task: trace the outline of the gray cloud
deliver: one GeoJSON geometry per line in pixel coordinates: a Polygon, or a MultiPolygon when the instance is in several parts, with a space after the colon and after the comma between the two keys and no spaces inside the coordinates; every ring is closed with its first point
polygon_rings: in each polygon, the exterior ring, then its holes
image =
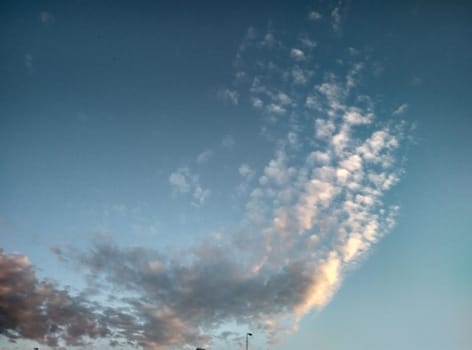
{"type": "Polygon", "coordinates": [[[80,296],[71,296],[67,290],[59,289],[51,282],[45,280],[41,281],[37,279],[33,267],[27,257],[15,254],[9,255],[0,251],[0,333],[12,341],[22,337],[32,339],[53,346],[63,343],[67,345],[82,345],[91,339],[113,336],[104,317],[95,310],[97,306],[80,296]]]}
{"type": "Polygon", "coordinates": [[[156,251],[139,248],[121,249],[108,240],[97,243],[89,252],[65,252],[55,249],[56,254],[87,271],[88,279],[94,281],[107,290],[115,290],[133,294],[133,297],[124,298],[119,301],[125,304],[128,313],[107,317],[108,328],[120,328],[122,334],[126,339],[151,349],[167,346],[182,346],[186,344],[204,344],[211,340],[204,334],[213,333],[227,322],[235,322],[269,330],[267,324],[275,315],[287,313],[302,299],[308,287],[308,276],[313,268],[301,261],[294,261],[277,271],[253,271],[254,260],[248,259],[245,263],[241,261],[240,250],[234,245],[227,243],[220,245],[202,244],[183,254],[163,255],[156,251]]]}

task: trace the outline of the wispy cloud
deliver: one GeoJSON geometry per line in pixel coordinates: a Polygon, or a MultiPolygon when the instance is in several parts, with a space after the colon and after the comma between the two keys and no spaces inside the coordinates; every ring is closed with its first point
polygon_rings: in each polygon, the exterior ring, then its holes
{"type": "Polygon", "coordinates": [[[312,49],[316,47],[317,47],[318,43],[315,41],[311,39],[306,35],[304,35],[300,37],[299,40],[302,45],[308,49],[312,49]]]}
{"type": "Polygon", "coordinates": [[[211,150],[208,149],[197,155],[196,162],[199,164],[204,164],[208,162],[213,155],[215,153],[211,150]]]}
{"type": "Polygon", "coordinates": [[[218,96],[224,101],[234,105],[238,105],[239,99],[239,94],[237,91],[229,89],[223,89],[218,92],[218,96]]]}
{"type": "Polygon", "coordinates": [[[24,55],[24,64],[28,72],[32,73],[33,71],[33,57],[30,53],[24,55]]]}
{"type": "Polygon", "coordinates": [[[55,20],[55,18],[53,14],[47,11],[42,11],[41,13],[40,11],[39,18],[40,22],[45,25],[50,25],[54,24],[55,20]]]}
{"type": "Polygon", "coordinates": [[[339,1],[336,6],[332,9],[330,14],[331,18],[331,22],[332,30],[336,33],[341,33],[342,31],[342,27],[344,19],[346,16],[347,8],[348,4],[347,2],[339,1]]]}
{"type": "Polygon", "coordinates": [[[393,112],[392,114],[395,115],[399,115],[403,114],[407,111],[409,107],[408,104],[402,104],[396,108],[393,112]]]}
{"type": "Polygon", "coordinates": [[[341,30],[341,21],[340,6],[336,7],[331,11],[332,25],[332,27],[335,32],[340,32],[341,30]]]}
{"type": "Polygon", "coordinates": [[[193,200],[192,203],[196,206],[201,206],[210,195],[211,191],[202,187],[199,176],[197,174],[193,174],[188,167],[182,167],[170,174],[169,178],[169,182],[172,187],[177,194],[190,194],[193,200]]]}
{"type": "Polygon", "coordinates": [[[222,146],[227,149],[232,149],[236,144],[236,142],[233,136],[228,134],[224,136],[221,142],[222,146]]]}

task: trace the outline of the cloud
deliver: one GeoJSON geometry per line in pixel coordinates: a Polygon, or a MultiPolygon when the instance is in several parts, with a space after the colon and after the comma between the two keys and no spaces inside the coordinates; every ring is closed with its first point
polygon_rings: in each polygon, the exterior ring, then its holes
{"type": "Polygon", "coordinates": [[[24,64],[28,72],[32,73],[33,71],[33,57],[32,55],[28,53],[29,54],[25,54],[24,59],[24,64]]]}
{"type": "Polygon", "coordinates": [[[54,15],[47,11],[42,11],[41,13],[40,11],[39,18],[40,22],[45,25],[50,25],[54,24],[55,20],[55,19],[54,15]]]}
{"type": "MultiPolygon", "coordinates": [[[[98,242],[90,252],[73,254],[72,259],[88,272],[88,279],[100,281],[104,287],[131,292],[136,297],[121,300],[129,311],[126,324],[120,327],[120,333],[129,341],[151,349],[196,344],[205,344],[210,341],[204,334],[216,331],[223,322],[232,320],[236,322],[252,323],[261,327],[266,324],[270,316],[282,313],[295,306],[297,299],[302,298],[306,282],[305,267],[302,263],[293,263],[279,271],[267,274],[260,271],[256,274],[249,264],[242,263],[232,253],[233,246],[216,246],[207,241],[182,256],[164,256],[155,251],[140,248],[122,249],[110,242],[98,242]]],[[[116,327],[123,322],[117,320],[109,327],[116,327]]],[[[122,314],[120,318],[126,318],[126,314],[122,314]]]]}
{"type": "Polygon", "coordinates": [[[255,172],[248,164],[244,163],[242,164],[241,164],[238,170],[240,175],[246,179],[250,180],[251,179],[254,177],[255,173],[255,172]]]}
{"type": "Polygon", "coordinates": [[[294,60],[299,61],[304,61],[306,58],[304,52],[301,50],[296,48],[292,48],[290,52],[290,55],[294,60]]]}
{"type": "Polygon", "coordinates": [[[211,157],[212,157],[214,152],[211,150],[206,150],[202,152],[197,156],[196,161],[199,164],[203,164],[208,162],[211,157]]]}
{"type": "Polygon", "coordinates": [[[231,149],[235,146],[236,142],[233,136],[231,135],[225,135],[222,140],[221,142],[222,146],[226,148],[227,149],[231,149]]]}
{"type": "Polygon", "coordinates": [[[182,194],[189,194],[193,197],[192,205],[199,206],[203,205],[206,200],[210,195],[211,191],[202,187],[200,180],[198,175],[191,173],[188,167],[182,167],[170,174],[169,178],[169,182],[175,193],[182,194]]]}
{"type": "Polygon", "coordinates": [[[229,89],[223,89],[218,92],[218,96],[224,101],[229,103],[233,105],[238,105],[239,101],[239,94],[237,91],[229,89]]]}
{"type": "Polygon", "coordinates": [[[399,115],[403,114],[407,111],[409,107],[408,104],[402,104],[394,110],[392,114],[393,115],[399,115]]]}
{"type": "MultiPolygon", "coordinates": [[[[304,315],[313,310],[320,310],[329,302],[340,285],[346,272],[369,251],[370,247],[391,228],[397,208],[383,208],[382,195],[398,180],[398,171],[394,164],[383,161],[393,155],[399,144],[400,136],[387,127],[367,133],[367,137],[356,136],[352,129],[370,127],[372,116],[354,107],[346,108],[343,119],[318,118],[315,124],[327,129],[316,136],[328,144],[321,150],[309,142],[302,145],[312,149],[304,159],[291,152],[292,131],[279,143],[272,159],[268,161],[258,182],[249,195],[246,218],[238,233],[230,237],[203,240],[184,252],[166,253],[144,248],[121,248],[109,240],[97,242],[88,252],[55,250],[61,259],[69,261],[87,273],[87,279],[102,286],[102,290],[122,290],[133,295],[119,300],[125,310],[113,324],[107,317],[106,329],[120,329],[119,334],[133,344],[139,344],[148,350],[211,343],[206,334],[211,333],[220,338],[225,336],[224,326],[231,323],[246,324],[266,336],[269,343],[277,341],[279,335],[290,333],[304,315]],[[343,135],[343,142],[338,141],[336,135],[343,135]]],[[[174,173],[174,182],[182,191],[190,192],[192,175],[184,168],[174,173]]],[[[245,163],[238,168],[241,176],[248,178],[254,176],[253,170],[245,163]]]]}
{"type": "Polygon", "coordinates": [[[294,66],[292,69],[291,73],[294,83],[298,85],[303,85],[307,83],[308,81],[307,73],[298,66],[294,66]]]}
{"type": "MultiPolygon", "coordinates": [[[[295,261],[302,263],[303,286],[285,313],[267,316],[272,325],[280,325],[289,318],[296,324],[301,317],[312,310],[323,308],[341,285],[344,275],[366,256],[373,245],[392,228],[398,207],[386,205],[383,201],[384,194],[399,181],[402,170],[397,164],[396,155],[403,139],[402,126],[383,125],[376,118],[374,102],[369,97],[358,91],[363,71],[367,66],[360,51],[344,50],[349,56],[343,59],[342,69],[337,69],[336,73],[322,67],[323,75],[314,75],[312,71],[298,65],[284,71],[268,70],[263,64],[254,73],[249,88],[251,103],[257,109],[264,109],[271,114],[290,115],[287,119],[274,119],[264,126],[265,130],[271,128],[275,134],[284,126],[288,129],[285,135],[275,140],[276,150],[253,188],[249,192],[245,222],[257,232],[234,238],[240,249],[247,249],[255,254],[251,271],[255,273],[279,271],[295,261]],[[308,110],[316,111],[315,118],[305,119],[308,110]],[[286,104],[279,99],[278,91],[284,91],[286,104]],[[310,81],[314,84],[304,91],[300,87],[310,81]]],[[[345,8],[340,2],[331,13],[333,30],[340,32],[345,8]]],[[[292,58],[301,57],[312,66],[317,67],[310,57],[287,48],[292,58]]]]}
{"type": "MultiPolygon", "coordinates": [[[[90,286],[100,286],[102,300],[107,300],[107,291],[113,291],[113,303],[120,307],[108,308],[103,302],[94,309],[106,337],[147,349],[188,348],[197,344],[206,346],[216,339],[241,339],[228,333],[228,325],[236,324],[254,329],[271,344],[294,331],[304,315],[324,308],[341,286],[345,275],[365,259],[374,244],[393,228],[399,207],[386,203],[385,194],[399,181],[402,171],[398,155],[404,142],[403,125],[380,121],[371,98],[361,91],[361,73],[367,63],[352,57],[347,50],[342,50],[349,58],[333,72],[329,63],[332,58],[315,62],[311,55],[304,55],[305,62],[282,68],[273,63],[250,65],[258,56],[249,55],[251,62],[247,63],[245,53],[257,38],[256,30],[250,27],[238,51],[236,71],[246,71],[246,83],[238,85],[255,108],[262,112],[261,123],[273,136],[273,153],[261,166],[262,171],[258,177],[248,164],[242,163],[238,170],[248,189],[244,215],[239,225],[229,234],[200,240],[184,251],[162,251],[137,247],[123,248],[109,240],[98,241],[89,250],[53,249],[61,260],[85,273],[90,286]],[[266,122],[267,114],[286,116],[266,122]],[[305,65],[322,72],[314,75],[305,65]],[[297,68],[298,82],[292,73],[297,68]]],[[[169,175],[169,182],[176,194],[190,196],[196,205],[201,205],[210,193],[201,186],[199,177],[187,167],[181,167],[169,175]]],[[[87,321],[90,311],[85,300],[69,298],[85,308],[81,317],[87,321]]],[[[287,59],[293,50],[287,44],[280,52],[281,59],[287,59]]],[[[223,147],[232,148],[235,140],[228,134],[222,142],[223,147]]],[[[74,336],[64,332],[64,342],[74,336]]],[[[268,51],[257,51],[263,59],[268,51]]],[[[89,329],[92,336],[100,337],[89,329]]]]}
{"type": "MultiPolygon", "coordinates": [[[[113,338],[114,332],[109,328],[110,324],[105,316],[98,311],[99,307],[80,296],[72,296],[67,290],[59,289],[51,282],[37,279],[33,266],[26,256],[15,254],[9,255],[0,250],[0,307],[2,311],[0,318],[0,333],[14,343],[18,338],[28,338],[55,347],[62,344],[70,346],[83,346],[91,340],[104,337],[113,338]]],[[[108,310],[109,314],[113,314],[113,310],[108,310]]]]}
{"type": "Polygon", "coordinates": [[[263,100],[257,97],[253,97],[252,100],[252,106],[256,108],[262,108],[264,106],[264,102],[262,101],[263,100]]]}
{"type": "Polygon", "coordinates": [[[304,35],[299,38],[300,43],[305,47],[309,49],[313,49],[313,48],[317,47],[318,43],[316,41],[312,40],[308,37],[305,35],[304,35]]]}
{"type": "Polygon", "coordinates": [[[332,9],[330,14],[331,16],[331,24],[332,30],[336,33],[340,34],[342,31],[342,25],[348,11],[349,2],[347,2],[339,1],[336,6],[332,9]]]}
{"type": "Polygon", "coordinates": [[[265,46],[269,48],[273,48],[280,45],[280,44],[278,40],[277,41],[274,34],[272,31],[268,31],[264,37],[261,43],[262,46],[265,46]]]}
{"type": "Polygon", "coordinates": [[[340,32],[341,30],[341,20],[340,9],[339,7],[335,7],[332,11],[331,13],[332,21],[332,27],[335,32],[340,32]]]}
{"type": "Polygon", "coordinates": [[[181,168],[169,176],[169,181],[171,185],[181,193],[184,193],[189,192],[191,187],[188,181],[188,169],[186,168],[181,168]]]}
{"type": "Polygon", "coordinates": [[[279,115],[284,115],[287,111],[285,108],[278,104],[272,103],[268,105],[267,106],[267,111],[272,114],[279,115]]]}
{"type": "Polygon", "coordinates": [[[312,21],[317,21],[321,19],[322,17],[322,16],[319,12],[313,11],[311,11],[308,15],[308,19],[312,21]]]}

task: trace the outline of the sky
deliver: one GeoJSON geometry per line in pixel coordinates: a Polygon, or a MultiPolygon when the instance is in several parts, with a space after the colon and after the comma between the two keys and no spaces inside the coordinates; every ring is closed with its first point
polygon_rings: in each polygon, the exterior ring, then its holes
{"type": "Polygon", "coordinates": [[[464,350],[472,348],[472,176],[472,3],[465,1],[290,1],[1,1],[0,10],[0,349],[145,349],[245,349],[247,337],[251,349],[391,350],[396,349],[464,350]]]}

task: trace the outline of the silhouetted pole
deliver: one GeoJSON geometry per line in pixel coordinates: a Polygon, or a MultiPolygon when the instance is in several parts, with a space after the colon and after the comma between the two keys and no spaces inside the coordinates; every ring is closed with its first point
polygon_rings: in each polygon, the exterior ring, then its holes
{"type": "Polygon", "coordinates": [[[248,350],[248,337],[254,335],[251,333],[247,333],[246,336],[246,350],[248,350]]]}

